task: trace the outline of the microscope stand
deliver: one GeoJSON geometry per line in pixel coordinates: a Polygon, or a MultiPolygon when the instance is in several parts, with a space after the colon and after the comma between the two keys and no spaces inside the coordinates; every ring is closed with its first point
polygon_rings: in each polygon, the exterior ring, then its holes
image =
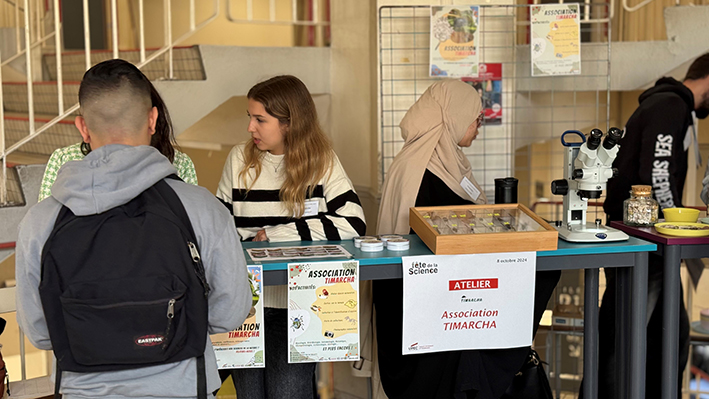
{"type": "Polygon", "coordinates": [[[556,228],[559,232],[559,237],[570,242],[593,242],[616,241],[626,240],[629,238],[627,234],[619,230],[601,225],[597,225],[592,223],[588,223],[584,226],[579,224],[571,225],[570,227],[564,226],[557,226],[556,228]]]}

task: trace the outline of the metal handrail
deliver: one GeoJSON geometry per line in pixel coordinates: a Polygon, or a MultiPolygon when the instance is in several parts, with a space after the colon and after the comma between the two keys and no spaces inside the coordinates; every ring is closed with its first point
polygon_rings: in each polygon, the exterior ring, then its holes
{"type": "MultiPolygon", "coordinates": [[[[21,45],[19,31],[19,26],[17,26],[16,40],[17,50],[15,54],[4,61],[0,62],[0,67],[4,66],[17,59],[24,55],[27,51],[27,46],[23,49],[21,49],[21,45]]],[[[49,39],[55,36],[55,32],[52,32],[30,44],[30,51],[43,43],[49,39]]]]}
{"type": "MultiPolygon", "coordinates": [[[[140,40],[141,62],[135,66],[141,68],[165,53],[169,54],[170,73],[168,78],[174,78],[172,49],[202,28],[216,19],[220,11],[219,0],[212,0],[214,13],[202,22],[193,26],[194,15],[190,19],[191,29],[172,42],[172,13],[166,15],[166,39],[169,39],[164,46],[155,51],[149,57],[145,57],[145,42],[143,12],[140,12],[140,40]]],[[[26,53],[27,61],[28,99],[30,134],[9,147],[5,149],[4,136],[4,129],[0,129],[3,138],[0,142],[0,155],[3,165],[3,174],[5,173],[6,160],[7,156],[52,127],[80,108],[78,102],[64,111],[63,106],[63,101],[60,101],[60,110],[59,115],[48,122],[38,129],[34,129],[34,107],[32,96],[31,61],[29,53],[26,53]]],[[[90,53],[90,30],[88,22],[88,0],[84,0],[84,11],[85,47],[85,53],[87,69],[91,67],[90,53]]],[[[62,98],[63,88],[59,83],[61,79],[61,48],[57,52],[58,96],[62,98]]],[[[112,29],[114,47],[113,54],[114,58],[118,58],[118,51],[116,43],[118,29],[117,24],[113,24],[112,29]]],[[[55,17],[55,32],[60,32],[60,25],[55,17]]],[[[25,20],[25,31],[29,31],[29,21],[26,15],[25,20]]],[[[171,0],[164,0],[168,11],[170,11],[171,0]]],[[[115,4],[117,0],[111,0],[111,9],[115,11],[115,4]]],[[[0,99],[2,99],[2,89],[0,85],[0,99]]],[[[194,13],[194,8],[191,4],[190,11],[194,13]]],[[[3,183],[8,180],[3,175],[3,183]]],[[[3,203],[3,197],[0,197],[0,203],[3,203]]],[[[143,5],[143,0],[138,4],[143,5]]],[[[29,0],[24,0],[26,4],[29,0]]],[[[190,0],[190,4],[195,1],[190,0]]],[[[54,0],[55,4],[59,1],[54,0]]]]}
{"type": "MultiPolygon", "coordinates": [[[[14,2],[10,0],[3,0],[4,2],[16,7],[17,7],[17,4],[14,2]]],[[[24,9],[20,8],[20,10],[24,12],[24,9]]]]}
{"type": "Polygon", "coordinates": [[[628,0],[622,0],[622,5],[624,10],[630,13],[634,12],[647,5],[653,2],[655,0],[645,0],[638,4],[632,7],[628,6],[628,0]]]}
{"type": "MultiPolygon", "coordinates": [[[[581,23],[609,23],[613,19],[614,15],[614,0],[609,0],[608,4],[600,3],[594,3],[590,0],[583,0],[583,4],[578,4],[584,7],[584,17],[581,21],[581,23]],[[603,5],[607,5],[609,9],[608,16],[605,18],[598,18],[590,19],[591,12],[590,11],[591,7],[605,6],[603,5]]],[[[541,4],[541,0],[534,0],[532,3],[536,5],[541,4]]],[[[524,21],[518,25],[528,25],[531,23],[529,21],[524,21]]],[[[565,3],[565,0],[560,0],[559,3],[565,3]]],[[[628,0],[623,0],[624,4],[628,0]]]]}

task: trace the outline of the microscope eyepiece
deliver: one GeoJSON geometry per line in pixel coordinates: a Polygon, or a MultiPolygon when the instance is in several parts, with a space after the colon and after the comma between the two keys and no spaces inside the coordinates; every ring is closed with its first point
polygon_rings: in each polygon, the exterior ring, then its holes
{"type": "Polygon", "coordinates": [[[593,129],[590,133],[587,142],[587,146],[589,150],[596,150],[599,146],[601,144],[601,140],[603,136],[603,132],[601,130],[597,129],[593,129]]]}
{"type": "Polygon", "coordinates": [[[620,129],[613,127],[608,132],[603,142],[603,147],[607,150],[611,149],[619,142],[622,137],[623,132],[620,129]]]}

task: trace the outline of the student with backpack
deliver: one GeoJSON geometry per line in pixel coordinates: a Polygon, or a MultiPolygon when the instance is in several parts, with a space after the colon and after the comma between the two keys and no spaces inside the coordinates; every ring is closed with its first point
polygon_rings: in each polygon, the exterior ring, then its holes
{"type": "Polygon", "coordinates": [[[207,334],[231,331],[244,321],[252,303],[243,251],[228,213],[206,189],[181,182],[172,163],[150,144],[159,111],[151,105],[150,82],[135,66],[121,59],[99,63],[85,73],[79,92],[81,114],[75,122],[84,140],[93,149],[83,160],[70,162],[60,168],[50,197],[31,208],[20,225],[16,249],[17,317],[21,328],[36,348],[54,351],[56,359],[56,394],[62,392],[64,398],[208,398],[220,385],[215,356],[207,334]]]}
{"type": "MultiPolygon", "coordinates": [[[[351,183],[319,124],[314,102],[305,84],[294,76],[277,76],[255,85],[247,93],[250,141],[233,148],[226,161],[216,195],[229,209],[242,240],[282,242],[289,241],[346,240],[365,234],[366,227],[362,207],[351,183]]],[[[265,335],[266,369],[239,369],[231,372],[239,399],[267,398],[311,399],[315,397],[314,382],[315,363],[288,364],[287,313],[287,292],[285,286],[266,286],[264,296],[265,335]]]]}
{"type": "MultiPolygon", "coordinates": [[[[185,182],[194,185],[198,184],[195,168],[191,158],[186,154],[176,149],[177,145],[175,141],[171,119],[167,108],[157,89],[148,81],[152,105],[159,111],[155,125],[155,132],[151,137],[150,144],[171,161],[177,170],[177,175],[185,182]]],[[[62,165],[70,161],[82,159],[91,152],[91,144],[82,142],[55,150],[49,158],[41,183],[38,201],[41,201],[51,195],[51,189],[57,177],[57,172],[62,165]]]]}

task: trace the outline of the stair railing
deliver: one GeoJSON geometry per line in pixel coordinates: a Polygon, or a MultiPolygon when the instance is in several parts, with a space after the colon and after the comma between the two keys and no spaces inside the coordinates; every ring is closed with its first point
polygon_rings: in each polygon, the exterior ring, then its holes
{"type": "MultiPolygon", "coordinates": [[[[63,94],[61,30],[62,23],[60,19],[59,0],[52,0],[54,31],[32,43],[31,38],[39,36],[40,29],[36,27],[41,24],[41,17],[36,17],[35,36],[31,34],[33,22],[29,12],[24,12],[24,30],[25,44],[24,49],[20,49],[21,42],[19,33],[17,35],[18,52],[6,60],[0,59],[2,66],[25,55],[28,101],[29,128],[28,135],[10,146],[6,146],[3,107],[0,105],[0,159],[2,159],[2,180],[0,184],[0,206],[7,205],[7,156],[16,151],[76,111],[79,107],[78,102],[65,109],[63,94]],[[57,92],[58,116],[36,129],[35,124],[35,115],[33,89],[33,65],[32,50],[52,37],[55,39],[57,83],[57,92]]],[[[160,57],[166,55],[168,66],[168,79],[174,79],[173,48],[216,19],[220,12],[219,0],[212,0],[213,13],[198,24],[196,20],[195,0],[189,0],[189,30],[173,41],[172,16],[172,0],[163,0],[164,24],[164,45],[155,51],[150,56],[146,56],[144,13],[144,0],[139,0],[138,5],[140,61],[136,67],[141,68],[160,57]]],[[[92,66],[89,15],[89,0],[83,0],[84,46],[86,70],[92,66]]],[[[113,58],[119,57],[117,9],[117,0],[110,0],[112,52],[113,58]]],[[[30,0],[15,0],[16,20],[19,19],[19,2],[23,1],[24,11],[31,10],[30,0]]],[[[2,84],[2,75],[0,71],[0,104],[3,104],[2,84]]],[[[19,32],[19,21],[17,30],[19,32]]]]}

